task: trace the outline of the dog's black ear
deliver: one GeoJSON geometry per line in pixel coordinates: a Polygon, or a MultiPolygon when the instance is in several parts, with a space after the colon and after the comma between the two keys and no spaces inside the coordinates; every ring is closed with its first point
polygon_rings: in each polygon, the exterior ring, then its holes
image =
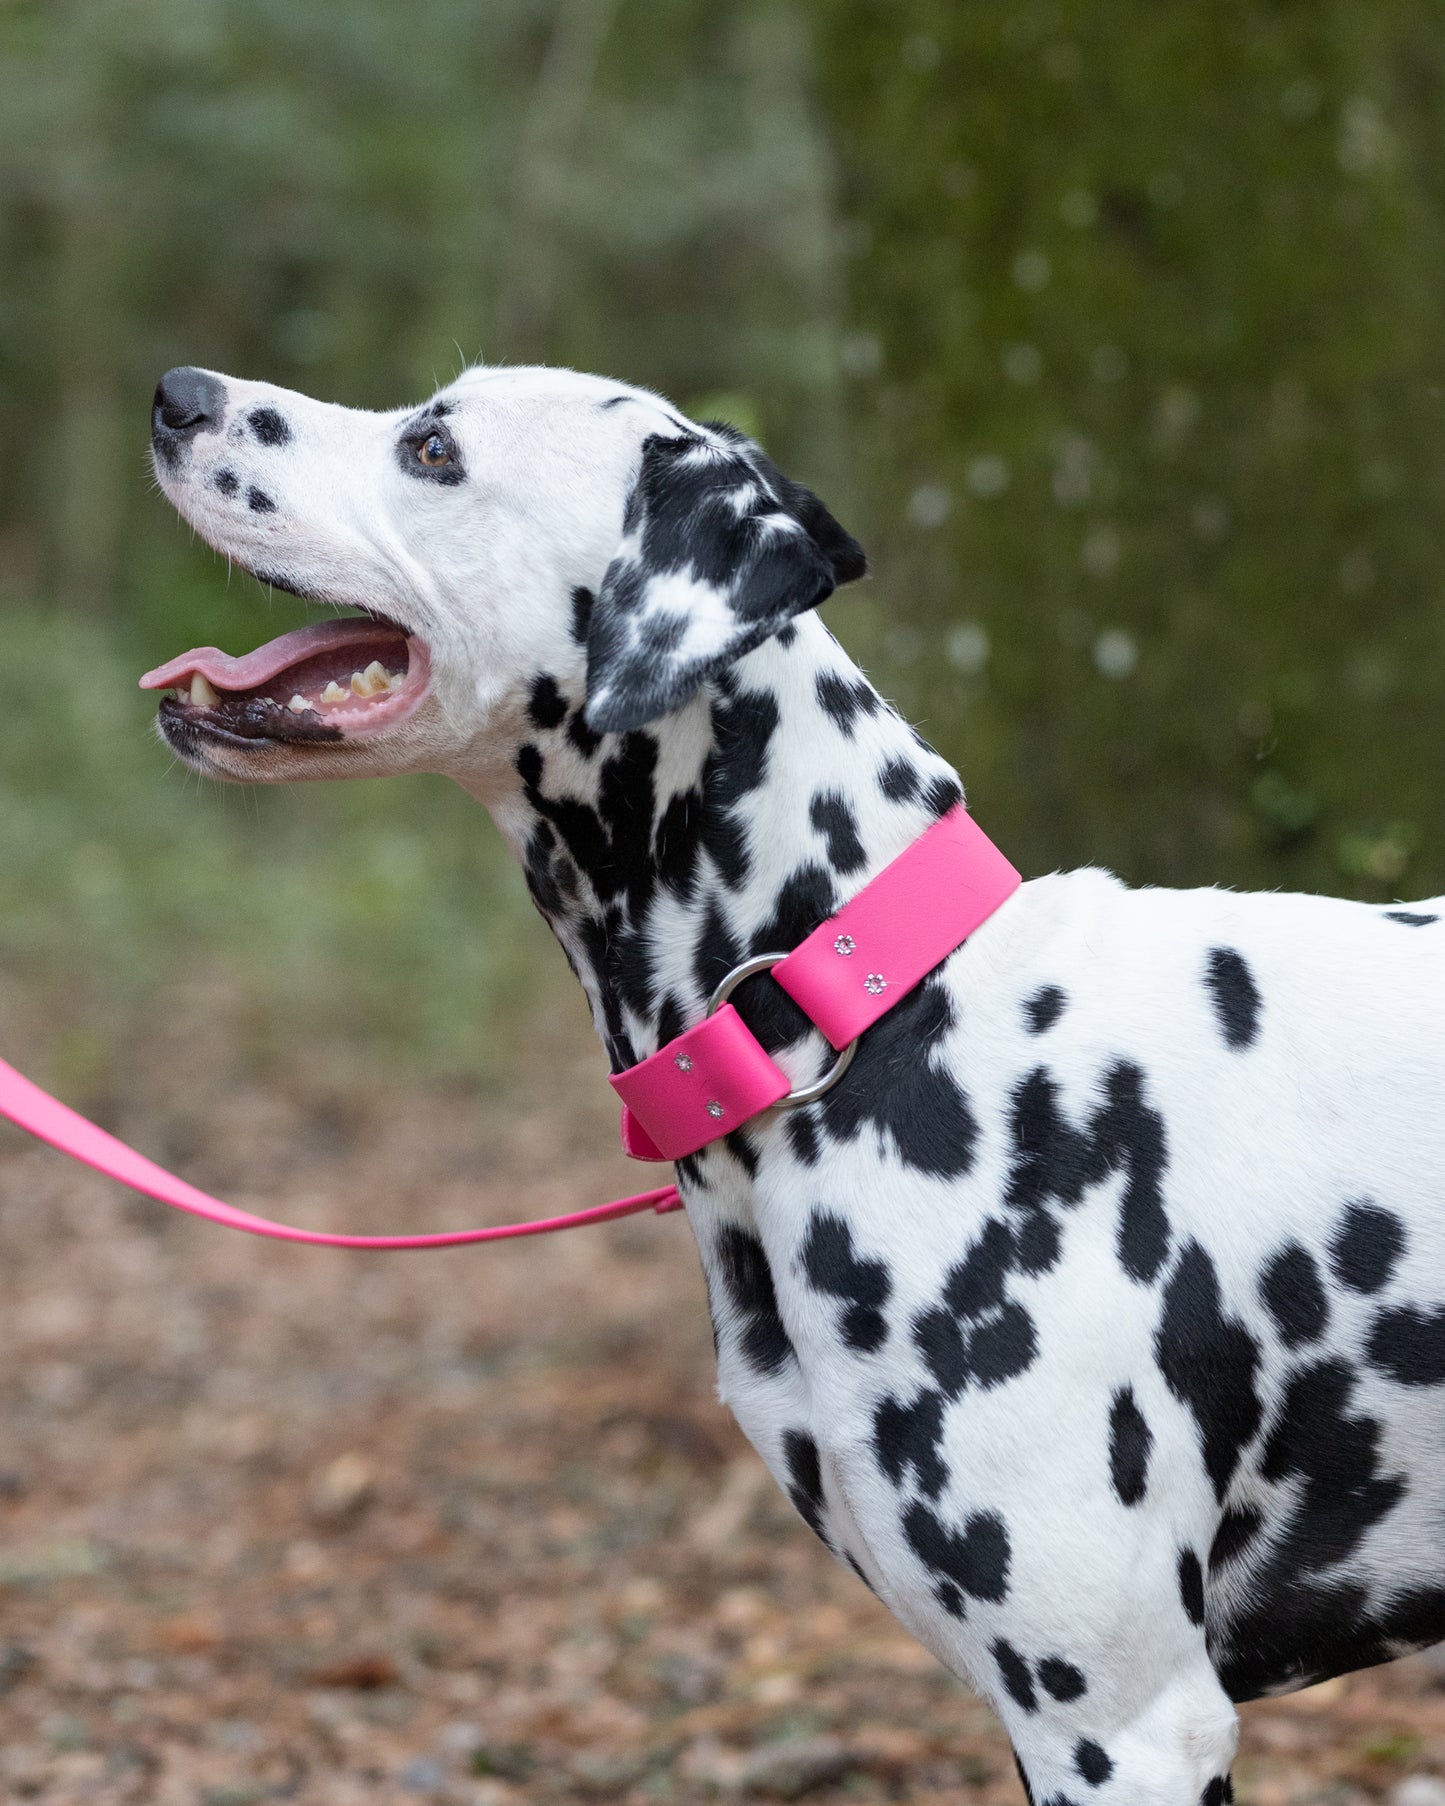
{"type": "Polygon", "coordinates": [[[678,707],[714,672],[778,631],[791,617],[824,601],[838,584],[863,576],[867,564],[862,550],[813,493],[783,477],[755,445],[730,428],[709,424],[704,436],[650,437],[644,444],[641,468],[626,511],[622,543],[604,576],[590,616],[587,646],[587,721],[596,731],[629,731],[678,707]]]}

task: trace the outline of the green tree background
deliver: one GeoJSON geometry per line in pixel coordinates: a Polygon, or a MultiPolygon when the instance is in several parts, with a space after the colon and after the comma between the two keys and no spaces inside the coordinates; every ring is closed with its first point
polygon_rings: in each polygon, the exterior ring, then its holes
{"type": "Polygon", "coordinates": [[[909,716],[959,764],[980,818],[1028,872],[1095,860],[1136,882],[1305,888],[1380,899],[1444,891],[1445,303],[1445,38],[1435,9],[1409,3],[983,0],[416,0],[7,0],[0,12],[0,583],[9,684],[0,722],[0,1021],[63,1082],[105,1069],[146,1011],[206,993],[263,1053],[301,1026],[340,1049],[480,1071],[506,1013],[555,962],[477,810],[438,779],[279,793],[198,792],[153,745],[133,675],[183,646],[213,640],[241,650],[300,616],[210,558],[149,489],[145,417],[157,374],[184,361],[265,377],[355,405],[400,405],[478,356],[605,369],[739,421],[831,500],[873,553],[873,582],[829,605],[832,624],[909,716]]]}

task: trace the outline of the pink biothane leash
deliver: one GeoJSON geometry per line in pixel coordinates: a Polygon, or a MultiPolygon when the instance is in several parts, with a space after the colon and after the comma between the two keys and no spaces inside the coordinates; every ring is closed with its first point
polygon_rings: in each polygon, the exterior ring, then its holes
{"type": "MultiPolygon", "coordinates": [[[[848,1068],[860,1034],[911,990],[1014,892],[1021,878],[959,805],[938,820],[848,903],[788,954],[760,954],[733,969],[714,991],[705,1019],[610,1081],[623,1101],[623,1150],[644,1160],[676,1160],[731,1132],[764,1111],[810,1103],[823,1096],[848,1068]],[[826,1074],[797,1091],[727,1001],[733,988],[768,969],[839,1053],[826,1074]]],[[[82,1116],[0,1059],[0,1115],[63,1153],[156,1200],[214,1223],[273,1240],[374,1251],[424,1250],[544,1234],[651,1211],[661,1215],[681,1208],[681,1196],[671,1185],[556,1217],[470,1230],[401,1236],[340,1235],[287,1226],[225,1203],[182,1180],[82,1116]]]]}

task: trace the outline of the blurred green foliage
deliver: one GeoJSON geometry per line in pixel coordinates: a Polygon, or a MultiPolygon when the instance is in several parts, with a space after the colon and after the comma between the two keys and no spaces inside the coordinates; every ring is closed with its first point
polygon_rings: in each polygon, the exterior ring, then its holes
{"type": "Polygon", "coordinates": [[[1032,0],[1005,5],[844,0],[816,7],[825,111],[841,158],[851,317],[841,349],[854,389],[849,419],[883,608],[847,617],[856,640],[892,672],[896,693],[962,766],[974,802],[1027,871],[1097,860],[1137,881],[1282,886],[1376,897],[1445,890],[1445,534],[1445,31],[1438,11],[1415,4],[1225,0],[1213,5],[1032,0]]]}
{"type": "Polygon", "coordinates": [[[323,1034],[404,1044],[422,1063],[471,1066],[536,963],[558,972],[478,811],[439,780],[278,793],[197,791],[149,740],[134,673],[195,642],[245,649],[301,615],[213,561],[148,489],[145,416],[157,374],[182,361],[262,376],[360,406],[409,402],[471,358],[540,359],[614,372],[756,429],[787,468],[820,488],[873,552],[874,582],[832,604],[829,618],[911,716],[959,763],[981,818],[1028,871],[1097,860],[1140,882],[1296,886],[1378,897],[1445,890],[1445,577],[1438,554],[1445,484],[1445,36],[1434,10],[1402,0],[1223,0],[1217,5],[957,0],[416,0],[10,0],[0,11],[0,585],[11,680],[0,724],[0,981],[52,989],[58,1021],[107,1003],[119,1033],[185,969],[215,966],[323,1034]]]}

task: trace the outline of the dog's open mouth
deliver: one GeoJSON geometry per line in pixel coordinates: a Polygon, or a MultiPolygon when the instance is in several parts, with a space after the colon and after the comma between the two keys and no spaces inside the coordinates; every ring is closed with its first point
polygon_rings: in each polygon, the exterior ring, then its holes
{"type": "Polygon", "coordinates": [[[424,642],[380,616],[364,615],[313,624],[277,638],[239,658],[213,648],[194,649],[147,673],[139,682],[143,689],[172,691],[160,704],[161,726],[182,727],[229,741],[334,742],[367,738],[400,722],[412,713],[429,689],[429,663],[424,642]]]}

